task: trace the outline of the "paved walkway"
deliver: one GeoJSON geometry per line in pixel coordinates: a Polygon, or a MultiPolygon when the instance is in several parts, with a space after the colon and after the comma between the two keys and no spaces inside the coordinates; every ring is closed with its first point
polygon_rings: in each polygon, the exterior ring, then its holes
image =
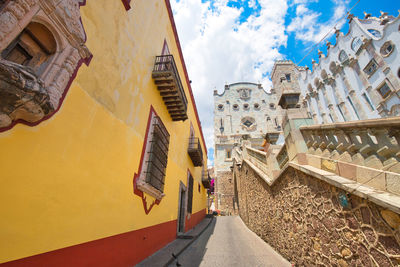
{"type": "MultiPolygon", "coordinates": [[[[238,216],[221,216],[216,218],[209,226],[178,258],[178,263],[182,266],[260,266],[272,266],[276,267],[285,266],[290,266],[292,265],[254,233],[250,231],[238,216]]],[[[177,266],[176,261],[169,266],[177,266]]]]}

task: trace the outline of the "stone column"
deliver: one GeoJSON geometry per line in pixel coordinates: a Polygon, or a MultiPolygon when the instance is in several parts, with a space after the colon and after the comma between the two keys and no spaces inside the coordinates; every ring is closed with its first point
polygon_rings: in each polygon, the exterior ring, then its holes
{"type": "Polygon", "coordinates": [[[309,104],[308,103],[310,114],[311,112],[311,116],[316,124],[318,124],[317,115],[316,111],[314,109],[312,104],[311,97],[313,97],[313,93],[315,92],[311,92],[310,94],[307,93],[306,97],[307,101],[309,104]]]}
{"type": "Polygon", "coordinates": [[[334,80],[333,81],[332,79],[331,86],[336,97],[337,103],[337,105],[341,108],[344,118],[345,121],[348,121],[351,117],[348,110],[342,97],[337,89],[336,84],[334,80]]]}
{"type": "Polygon", "coordinates": [[[343,68],[341,68],[338,73],[344,83],[346,92],[347,92],[350,99],[354,105],[355,109],[354,112],[358,115],[360,119],[366,119],[368,118],[365,113],[364,107],[360,101],[360,100],[359,96],[358,98],[355,91],[352,87],[345,73],[344,72],[343,68]]]}

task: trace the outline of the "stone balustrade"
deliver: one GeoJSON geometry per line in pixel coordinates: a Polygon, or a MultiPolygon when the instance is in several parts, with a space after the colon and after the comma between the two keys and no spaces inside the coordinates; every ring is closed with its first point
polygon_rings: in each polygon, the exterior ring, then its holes
{"type": "Polygon", "coordinates": [[[271,187],[288,168],[295,168],[361,197],[375,201],[394,211],[400,211],[400,205],[394,204],[393,199],[398,199],[400,192],[400,118],[388,118],[318,125],[310,125],[311,119],[303,117],[307,115],[297,112],[286,116],[283,123],[284,127],[285,145],[271,145],[266,153],[251,147],[250,141],[243,141],[234,154],[235,162],[249,166],[271,187]],[[372,200],[379,195],[379,200],[372,200]]]}
{"type": "Polygon", "coordinates": [[[381,170],[400,173],[400,118],[394,117],[392,118],[378,119],[340,123],[306,126],[299,127],[308,148],[308,153],[323,157],[381,170]]]}
{"type": "Polygon", "coordinates": [[[235,146],[232,150],[232,158],[233,158],[235,163],[240,165],[242,162],[243,157],[242,156],[242,152],[240,148],[241,147],[235,146]]]}
{"type": "Polygon", "coordinates": [[[289,159],[287,151],[285,144],[284,147],[283,145],[277,154],[276,157],[277,162],[278,162],[280,170],[281,169],[283,169],[286,164],[289,160],[289,159]]]}
{"type": "Polygon", "coordinates": [[[252,163],[259,169],[263,172],[267,174],[268,172],[268,166],[266,156],[266,152],[262,151],[252,148],[249,146],[245,146],[247,158],[245,159],[247,159],[252,163]]]}

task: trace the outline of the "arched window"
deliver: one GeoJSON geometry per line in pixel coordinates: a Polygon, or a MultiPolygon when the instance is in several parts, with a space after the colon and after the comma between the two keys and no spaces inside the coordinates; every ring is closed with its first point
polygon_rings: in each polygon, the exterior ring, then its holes
{"type": "Polygon", "coordinates": [[[380,38],[382,35],[380,31],[373,29],[368,29],[367,31],[373,36],[376,38],[380,38]]]}
{"type": "Polygon", "coordinates": [[[249,109],[249,106],[246,102],[243,106],[244,109],[247,110],[249,109]]]}
{"type": "Polygon", "coordinates": [[[57,45],[52,33],[43,25],[32,21],[21,33],[2,53],[2,57],[7,60],[22,65],[32,68],[36,74],[42,73],[46,66],[50,58],[57,50],[57,45]]]}
{"type": "Polygon", "coordinates": [[[355,37],[352,42],[351,45],[352,50],[355,52],[357,52],[361,46],[362,45],[362,41],[361,38],[357,37],[355,37]]]}
{"type": "Polygon", "coordinates": [[[339,54],[339,60],[341,63],[345,62],[348,58],[348,57],[347,53],[343,50],[341,50],[339,54]]]}
{"type": "Polygon", "coordinates": [[[260,108],[260,105],[257,103],[254,104],[254,109],[257,110],[261,109],[260,108]]]}
{"type": "Polygon", "coordinates": [[[239,108],[238,104],[234,104],[233,107],[234,110],[239,110],[239,108]]]}

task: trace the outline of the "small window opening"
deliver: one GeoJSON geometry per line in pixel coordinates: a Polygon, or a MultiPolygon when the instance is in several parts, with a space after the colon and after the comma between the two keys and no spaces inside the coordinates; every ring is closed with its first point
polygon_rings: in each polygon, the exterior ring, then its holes
{"type": "Polygon", "coordinates": [[[382,97],[382,98],[386,98],[390,93],[391,91],[389,87],[386,82],[383,85],[378,88],[378,91],[382,97]]]}
{"type": "Polygon", "coordinates": [[[12,62],[32,68],[37,75],[42,72],[47,64],[46,64],[51,56],[56,52],[56,42],[51,32],[43,25],[32,21],[21,33],[2,53],[1,57],[12,62]]]}

